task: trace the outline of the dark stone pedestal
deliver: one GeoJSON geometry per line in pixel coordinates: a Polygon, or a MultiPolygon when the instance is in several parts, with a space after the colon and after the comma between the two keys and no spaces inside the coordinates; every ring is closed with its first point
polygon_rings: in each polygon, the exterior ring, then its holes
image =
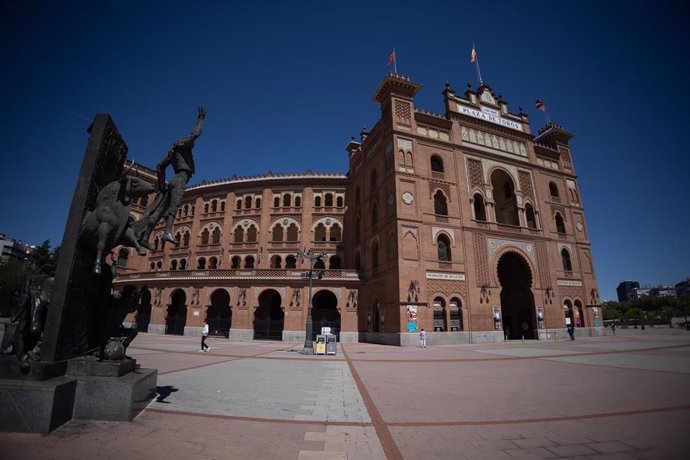
{"type": "Polygon", "coordinates": [[[26,432],[46,434],[72,419],[77,383],[76,378],[63,376],[44,381],[5,379],[0,379],[0,432],[26,432]]]}
{"type": "Polygon", "coordinates": [[[120,376],[109,377],[80,375],[75,377],[77,382],[73,416],[74,419],[91,420],[131,421],[142,410],[146,407],[156,394],[157,378],[157,369],[139,369],[120,376]]]}
{"type": "Polygon", "coordinates": [[[98,361],[97,358],[76,358],[69,361],[67,368],[67,375],[78,377],[84,376],[95,377],[120,377],[128,373],[135,371],[136,367],[136,360],[132,359],[112,361],[98,361]]]}

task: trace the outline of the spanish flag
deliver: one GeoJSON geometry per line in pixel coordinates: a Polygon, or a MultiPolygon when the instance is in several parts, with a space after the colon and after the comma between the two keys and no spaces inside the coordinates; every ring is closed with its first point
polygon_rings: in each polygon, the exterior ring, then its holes
{"type": "Polygon", "coordinates": [[[477,58],[477,54],[475,49],[473,45],[471,52],[471,55],[470,62],[473,63],[475,62],[477,58]]]}
{"type": "Polygon", "coordinates": [[[394,62],[395,62],[396,57],[395,56],[395,49],[393,49],[392,54],[391,52],[388,62],[387,66],[388,65],[389,65],[394,62]]]}

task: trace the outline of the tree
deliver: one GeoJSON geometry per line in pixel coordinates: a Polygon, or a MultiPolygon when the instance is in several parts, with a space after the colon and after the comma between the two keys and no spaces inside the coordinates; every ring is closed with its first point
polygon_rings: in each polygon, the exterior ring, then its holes
{"type": "Polygon", "coordinates": [[[18,300],[23,284],[25,276],[25,268],[22,262],[14,258],[10,258],[6,262],[0,263],[0,316],[9,316],[14,306],[18,300]]]}

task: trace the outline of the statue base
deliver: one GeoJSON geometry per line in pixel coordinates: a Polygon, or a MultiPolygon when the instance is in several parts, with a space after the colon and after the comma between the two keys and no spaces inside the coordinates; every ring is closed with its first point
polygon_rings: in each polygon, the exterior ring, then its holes
{"type": "Polygon", "coordinates": [[[61,376],[49,380],[37,381],[26,379],[0,379],[0,428],[0,432],[22,432],[46,434],[72,419],[77,384],[77,380],[73,377],[61,376]]]}

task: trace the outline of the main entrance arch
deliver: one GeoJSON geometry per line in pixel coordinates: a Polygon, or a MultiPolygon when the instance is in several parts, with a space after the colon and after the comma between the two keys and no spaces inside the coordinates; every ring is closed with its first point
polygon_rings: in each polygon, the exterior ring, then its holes
{"type": "Polygon", "coordinates": [[[340,322],[340,314],[337,308],[337,297],[330,290],[321,290],[314,295],[312,301],[312,311],[313,337],[320,332],[322,327],[331,327],[331,333],[336,335],[339,342],[340,322]]]}
{"type": "Polygon", "coordinates": [[[229,337],[229,331],[231,326],[232,312],[230,305],[230,297],[228,293],[225,289],[216,289],[211,295],[211,305],[207,308],[206,319],[209,325],[209,335],[229,337]]]}
{"type": "Polygon", "coordinates": [[[186,322],[187,309],[185,292],[181,289],[176,289],[171,296],[171,304],[168,306],[166,320],[166,334],[175,335],[183,335],[186,322]]]}
{"type": "Polygon", "coordinates": [[[500,257],[498,264],[498,278],[502,288],[500,296],[502,316],[504,331],[509,339],[533,339],[537,339],[534,299],[531,289],[532,281],[532,274],[528,262],[520,255],[513,252],[507,252],[500,257]]]}
{"type": "Polygon", "coordinates": [[[259,307],[255,310],[254,317],[254,340],[282,340],[282,334],[284,326],[284,313],[281,307],[281,296],[275,289],[267,289],[260,294],[259,299],[259,307]]]}

